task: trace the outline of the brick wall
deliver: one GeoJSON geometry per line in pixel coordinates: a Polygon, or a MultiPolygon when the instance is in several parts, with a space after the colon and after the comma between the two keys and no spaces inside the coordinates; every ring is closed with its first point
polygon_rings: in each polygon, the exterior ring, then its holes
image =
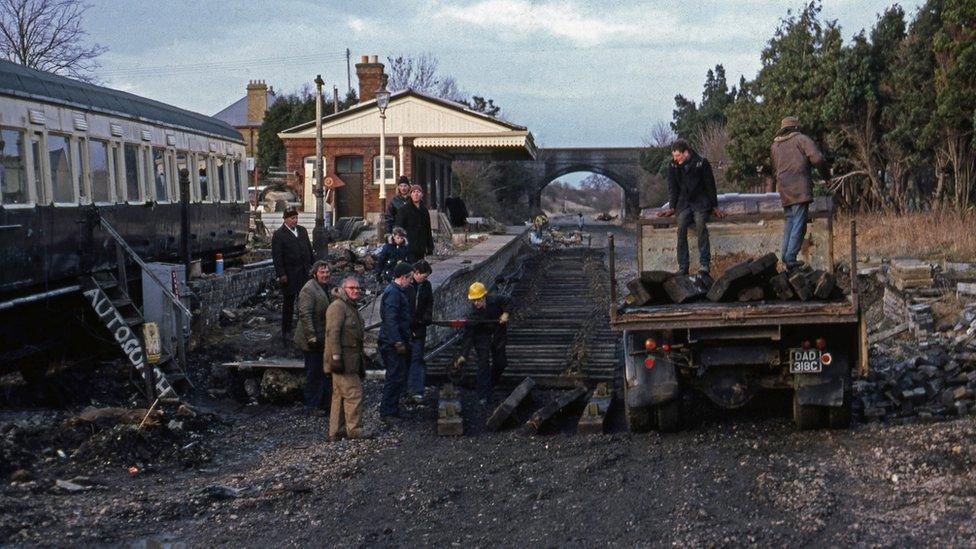
{"type": "Polygon", "coordinates": [[[229,269],[221,276],[210,274],[190,281],[190,287],[195,297],[192,302],[193,320],[192,331],[194,338],[217,327],[221,309],[239,307],[256,296],[263,290],[274,287],[275,283],[274,267],[269,265],[250,269],[229,269]]]}

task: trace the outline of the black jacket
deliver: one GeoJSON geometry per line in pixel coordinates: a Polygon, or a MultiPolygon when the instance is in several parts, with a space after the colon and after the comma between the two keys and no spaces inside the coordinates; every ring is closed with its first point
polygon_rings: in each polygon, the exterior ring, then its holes
{"type": "Polygon", "coordinates": [[[426,255],[434,253],[434,242],[430,222],[430,215],[425,204],[421,202],[419,208],[410,202],[397,210],[396,226],[402,227],[406,232],[412,261],[423,259],[426,255]]]}
{"type": "Polygon", "coordinates": [[[451,196],[446,199],[445,206],[448,210],[449,218],[452,227],[460,227],[466,225],[466,219],[469,214],[463,199],[457,196],[451,196]]]}
{"type": "Polygon", "coordinates": [[[397,218],[398,210],[411,201],[409,195],[404,196],[397,194],[389,201],[384,217],[384,220],[386,224],[386,233],[390,235],[394,226],[401,226],[394,224],[397,218]]]}
{"type": "Polygon", "coordinates": [[[678,212],[691,208],[695,211],[710,211],[718,206],[717,192],[712,168],[707,160],[693,152],[686,162],[680,165],[673,161],[669,163],[667,176],[669,189],[669,207],[678,212]]]}
{"type": "MultiPolygon", "coordinates": [[[[504,342],[507,329],[506,325],[495,323],[470,323],[464,326],[461,341],[461,348],[460,355],[467,357],[472,346],[480,343],[493,345],[497,342],[504,342]]],[[[511,299],[505,296],[489,295],[484,308],[478,309],[472,305],[466,320],[472,321],[487,320],[498,320],[504,312],[511,313],[511,299]]]]}
{"type": "Polygon", "coordinates": [[[406,242],[399,246],[392,242],[387,242],[377,254],[374,270],[378,278],[383,282],[390,282],[392,278],[392,272],[397,263],[401,261],[411,263],[411,259],[410,250],[406,242]]]}
{"type": "Polygon", "coordinates": [[[413,315],[411,323],[411,331],[413,339],[426,339],[427,331],[427,327],[432,323],[433,309],[433,299],[431,283],[427,280],[421,283],[414,281],[405,289],[413,310],[413,315]]]}
{"type": "Polygon", "coordinates": [[[307,230],[300,225],[296,226],[297,238],[286,226],[282,225],[274,233],[272,239],[272,258],[275,269],[276,277],[287,276],[288,280],[282,290],[285,295],[297,295],[309,278],[309,272],[314,259],[314,255],[307,230]]]}
{"type": "Polygon", "coordinates": [[[378,342],[381,349],[387,349],[393,346],[397,341],[407,345],[410,341],[410,326],[412,315],[411,305],[404,289],[392,282],[387,285],[381,297],[381,323],[378,336],[378,342]]]}

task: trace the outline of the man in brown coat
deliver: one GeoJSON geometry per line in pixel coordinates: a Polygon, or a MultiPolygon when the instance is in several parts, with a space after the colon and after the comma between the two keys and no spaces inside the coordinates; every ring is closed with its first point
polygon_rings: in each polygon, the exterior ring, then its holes
{"type": "Polygon", "coordinates": [[[803,264],[796,259],[805,236],[809,205],[813,200],[813,193],[811,173],[812,167],[825,168],[826,164],[824,156],[810,137],[800,133],[798,120],[794,117],[786,117],[781,122],[781,127],[771,147],[771,158],[774,177],[779,191],[785,214],[784,234],[782,245],[782,260],[789,271],[803,264]]]}
{"type": "Polygon", "coordinates": [[[323,369],[323,352],[325,337],[325,322],[327,309],[332,299],[333,286],[329,283],[331,271],[327,262],[320,260],[314,263],[310,271],[311,279],[307,281],[299,293],[297,301],[298,322],[293,341],[303,352],[306,377],[304,396],[306,411],[318,415],[325,415],[331,406],[331,382],[323,369]]]}
{"type": "Polygon", "coordinates": [[[364,323],[357,309],[357,302],[362,292],[359,280],[354,277],[346,277],[326,312],[325,346],[324,355],[326,372],[332,375],[333,391],[329,425],[329,440],[335,440],[340,437],[344,426],[347,438],[369,438],[361,426],[363,390],[361,381],[365,374],[363,359],[364,323]]]}

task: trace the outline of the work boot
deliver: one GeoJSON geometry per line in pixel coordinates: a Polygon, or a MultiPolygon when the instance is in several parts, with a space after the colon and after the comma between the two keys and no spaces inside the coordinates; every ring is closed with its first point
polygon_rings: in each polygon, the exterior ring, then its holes
{"type": "Polygon", "coordinates": [[[331,442],[337,442],[343,439],[343,438],[347,438],[345,431],[341,431],[336,434],[337,435],[332,435],[328,437],[328,441],[331,442]]]}

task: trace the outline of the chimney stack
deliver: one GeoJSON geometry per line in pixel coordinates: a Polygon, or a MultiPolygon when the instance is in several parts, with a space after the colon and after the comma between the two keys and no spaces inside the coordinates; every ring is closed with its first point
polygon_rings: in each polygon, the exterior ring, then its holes
{"type": "Polygon", "coordinates": [[[355,64],[359,87],[359,102],[363,103],[374,99],[376,91],[380,88],[384,71],[384,65],[378,62],[378,56],[374,55],[371,57],[363,54],[360,63],[355,64]]]}
{"type": "Polygon", "coordinates": [[[247,120],[249,124],[259,125],[263,122],[268,106],[267,94],[269,89],[264,80],[250,80],[246,88],[247,92],[247,120]]]}

